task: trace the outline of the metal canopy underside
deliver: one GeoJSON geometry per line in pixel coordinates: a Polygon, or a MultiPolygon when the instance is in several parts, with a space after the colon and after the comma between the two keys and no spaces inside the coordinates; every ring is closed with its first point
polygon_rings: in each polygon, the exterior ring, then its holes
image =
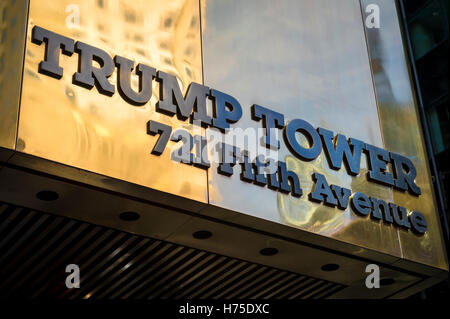
{"type": "Polygon", "coordinates": [[[61,299],[102,298],[187,298],[233,298],[292,299],[325,298],[330,297],[347,286],[258,264],[163,241],[136,235],[67,218],[49,214],[0,202],[0,297],[48,297],[61,299]],[[65,285],[65,267],[69,264],[77,264],[80,268],[80,289],[67,289],[65,285]]]}

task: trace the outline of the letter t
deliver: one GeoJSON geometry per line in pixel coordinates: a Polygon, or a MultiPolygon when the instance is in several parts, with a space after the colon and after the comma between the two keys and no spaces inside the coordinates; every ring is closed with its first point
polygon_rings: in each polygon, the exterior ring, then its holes
{"type": "Polygon", "coordinates": [[[44,60],[40,62],[38,72],[59,79],[63,76],[63,69],[59,65],[59,61],[60,51],[62,48],[62,53],[68,56],[72,55],[74,51],[74,40],[50,31],[45,29],[38,26],[35,26],[32,30],[32,42],[39,45],[43,42],[46,43],[44,60]]]}

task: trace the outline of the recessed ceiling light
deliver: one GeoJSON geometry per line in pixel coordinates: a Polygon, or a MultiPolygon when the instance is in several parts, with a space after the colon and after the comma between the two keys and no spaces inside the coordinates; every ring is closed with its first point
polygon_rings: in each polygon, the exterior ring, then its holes
{"type": "Polygon", "coordinates": [[[55,191],[44,190],[37,193],[36,196],[39,200],[46,201],[54,201],[58,199],[59,197],[58,193],[54,192],[55,191]]]}
{"type": "Polygon", "coordinates": [[[331,263],[330,264],[326,264],[321,266],[321,270],[324,271],[335,271],[341,267],[337,264],[331,263]]]}
{"type": "Polygon", "coordinates": [[[130,211],[126,212],[124,212],[119,215],[120,219],[124,220],[125,221],[134,221],[139,219],[140,217],[140,215],[138,213],[130,211]]]}
{"type": "Polygon", "coordinates": [[[261,249],[259,253],[264,256],[272,256],[277,254],[278,253],[278,249],[271,247],[267,248],[261,249]]]}
{"type": "Polygon", "coordinates": [[[196,239],[207,239],[211,237],[212,235],[213,234],[209,231],[203,230],[199,231],[197,231],[192,234],[192,236],[196,239]]]}

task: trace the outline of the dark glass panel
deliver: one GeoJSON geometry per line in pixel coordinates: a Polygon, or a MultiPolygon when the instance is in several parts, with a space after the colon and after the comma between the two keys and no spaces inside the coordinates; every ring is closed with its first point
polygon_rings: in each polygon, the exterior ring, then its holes
{"type": "Polygon", "coordinates": [[[426,110],[427,115],[434,153],[438,154],[449,148],[449,124],[450,120],[449,111],[449,103],[448,98],[444,102],[435,107],[432,107],[426,110]]]}
{"type": "Polygon", "coordinates": [[[423,9],[419,13],[413,17],[409,23],[409,27],[414,56],[416,61],[426,54],[446,38],[447,34],[446,30],[447,26],[444,13],[443,8],[438,1],[432,1],[423,9]]]}
{"type": "Polygon", "coordinates": [[[408,18],[410,18],[412,16],[422,7],[428,2],[430,2],[430,0],[406,0],[405,2],[404,0],[405,10],[408,18]]]}
{"type": "Polygon", "coordinates": [[[434,49],[416,63],[423,100],[425,108],[433,104],[448,93],[448,41],[447,41],[434,49]]]}

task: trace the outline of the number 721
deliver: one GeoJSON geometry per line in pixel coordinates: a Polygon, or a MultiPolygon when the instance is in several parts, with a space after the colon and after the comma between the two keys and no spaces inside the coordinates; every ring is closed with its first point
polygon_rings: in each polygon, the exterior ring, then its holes
{"type": "Polygon", "coordinates": [[[200,168],[207,169],[210,167],[210,163],[208,159],[207,145],[207,141],[205,137],[198,135],[192,136],[186,129],[177,129],[172,132],[172,127],[162,123],[151,120],[147,122],[147,134],[154,136],[156,135],[160,135],[151,152],[153,155],[161,155],[166,147],[169,140],[177,143],[179,142],[183,143],[179,147],[173,150],[171,154],[171,159],[174,161],[196,166],[200,168]],[[192,152],[195,145],[195,153],[192,152]]]}

